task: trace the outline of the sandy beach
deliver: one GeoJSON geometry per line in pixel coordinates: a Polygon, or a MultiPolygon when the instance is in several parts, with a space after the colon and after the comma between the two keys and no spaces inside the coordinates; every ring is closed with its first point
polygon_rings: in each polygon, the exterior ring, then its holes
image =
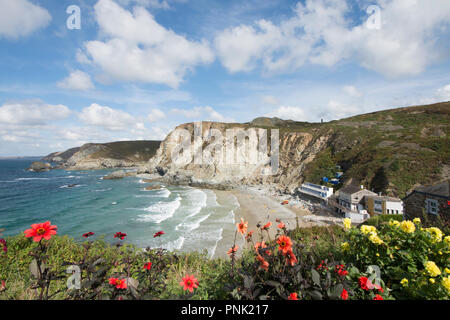
{"type": "MultiPolygon", "coordinates": [[[[242,187],[244,188],[225,191],[215,190],[218,203],[221,204],[230,201],[238,201],[239,206],[235,211],[235,223],[239,222],[242,217],[248,224],[248,231],[254,230],[254,240],[259,242],[260,238],[259,231],[257,227],[258,222],[262,226],[270,221],[272,225],[269,230],[269,235],[272,240],[275,237],[278,223],[276,219],[283,221],[288,229],[292,229],[296,227],[298,218],[299,227],[304,227],[309,226],[300,218],[311,214],[309,211],[292,205],[282,205],[280,201],[273,197],[266,195],[262,190],[258,190],[250,187],[242,187]]],[[[226,251],[233,245],[235,233],[231,234],[224,234],[223,239],[219,242],[216,250],[215,257],[222,257],[226,256],[226,251]]],[[[237,243],[240,248],[247,246],[245,239],[239,234],[237,236],[237,243]]],[[[263,232],[264,240],[268,240],[268,234],[263,232]]]]}

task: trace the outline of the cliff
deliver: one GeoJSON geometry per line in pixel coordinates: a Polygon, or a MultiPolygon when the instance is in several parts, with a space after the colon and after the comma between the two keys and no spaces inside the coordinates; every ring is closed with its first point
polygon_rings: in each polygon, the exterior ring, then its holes
{"type": "MultiPolygon", "coordinates": [[[[350,184],[362,184],[376,192],[382,192],[392,196],[402,196],[420,184],[432,183],[440,180],[449,179],[450,160],[448,135],[450,126],[450,101],[436,104],[393,109],[370,113],[325,123],[315,123],[287,121],[276,118],[258,118],[248,123],[238,124],[211,122],[202,122],[202,149],[212,150],[211,145],[216,144],[217,150],[210,153],[227,150],[226,140],[207,139],[211,134],[209,129],[218,130],[225,138],[227,129],[238,128],[242,129],[257,128],[267,129],[268,137],[268,152],[270,152],[270,133],[272,129],[279,129],[279,171],[273,175],[261,175],[261,170],[271,168],[268,159],[263,159],[256,163],[247,161],[236,164],[225,163],[226,155],[221,156],[222,161],[214,163],[201,163],[175,164],[170,155],[180,147],[181,138],[175,134],[176,130],[170,133],[161,144],[156,154],[145,167],[145,171],[162,175],[169,182],[194,185],[226,188],[241,184],[271,184],[280,190],[292,192],[304,181],[319,183],[323,176],[332,177],[336,171],[336,166],[340,166],[344,174],[341,180],[343,185],[350,184]]],[[[175,129],[184,129],[193,136],[194,123],[185,123],[175,129]]],[[[248,149],[259,150],[260,146],[247,137],[248,149]]]]}
{"type": "Polygon", "coordinates": [[[145,165],[151,157],[155,155],[156,151],[160,144],[160,141],[118,141],[120,142],[102,143],[91,143],[64,151],[52,153],[43,158],[42,160],[58,164],[57,168],[64,168],[72,170],[82,170],[110,168],[133,167],[145,165]]]}

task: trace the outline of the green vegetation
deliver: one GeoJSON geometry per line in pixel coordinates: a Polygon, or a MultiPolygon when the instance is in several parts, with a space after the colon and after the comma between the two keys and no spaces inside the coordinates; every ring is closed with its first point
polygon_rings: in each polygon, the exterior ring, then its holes
{"type": "Polygon", "coordinates": [[[101,239],[78,242],[67,236],[53,236],[48,240],[34,240],[22,234],[7,238],[0,246],[8,249],[0,254],[0,299],[186,299],[334,299],[353,300],[368,299],[372,300],[405,299],[450,299],[450,293],[450,238],[436,228],[422,228],[420,220],[399,222],[399,216],[379,216],[356,228],[344,221],[345,227],[339,226],[300,228],[288,231],[279,225],[274,240],[262,242],[266,237],[265,227],[259,228],[259,234],[246,234],[248,247],[238,250],[238,256],[232,253],[228,259],[209,259],[205,253],[193,252],[189,253],[171,252],[160,249],[141,249],[120,241],[116,244],[110,244],[101,239]],[[69,265],[79,266],[81,273],[81,289],[67,289],[67,281],[71,275],[66,272],[69,265]],[[373,265],[379,267],[381,273],[374,272],[373,265]]]}
{"type": "Polygon", "coordinates": [[[155,155],[158,148],[161,142],[159,141],[121,141],[115,142],[101,144],[106,148],[91,155],[91,158],[95,159],[104,158],[122,159],[126,159],[145,162],[155,155]]]}

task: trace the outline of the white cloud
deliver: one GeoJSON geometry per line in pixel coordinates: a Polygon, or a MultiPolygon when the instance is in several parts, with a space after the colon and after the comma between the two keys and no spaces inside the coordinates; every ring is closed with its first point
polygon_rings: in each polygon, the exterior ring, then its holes
{"type": "Polygon", "coordinates": [[[211,63],[214,59],[214,55],[208,44],[204,41],[190,41],[157,23],[153,16],[144,7],[135,7],[132,12],[126,10],[111,0],[99,0],[95,7],[95,15],[101,32],[107,40],[103,41],[89,41],[84,43],[84,56],[77,53],[77,60],[82,61],[88,59],[102,69],[104,81],[111,80],[133,82],[156,83],[165,84],[172,87],[177,87],[183,79],[188,71],[192,70],[196,65],[211,63]]]}
{"type": "Polygon", "coordinates": [[[328,103],[325,114],[325,118],[329,120],[333,119],[335,120],[363,113],[362,109],[356,106],[349,104],[342,103],[338,101],[334,100],[330,100],[328,103]]]}
{"type": "Polygon", "coordinates": [[[281,119],[288,120],[303,121],[307,121],[308,119],[303,108],[290,106],[281,106],[276,109],[266,114],[267,117],[277,117],[281,119]]]}
{"type": "Polygon", "coordinates": [[[200,121],[206,121],[229,122],[235,122],[235,120],[231,118],[223,116],[223,115],[216,111],[210,106],[206,106],[204,107],[195,107],[191,109],[181,109],[175,108],[170,111],[173,114],[181,116],[191,120],[200,121]]]}
{"type": "Polygon", "coordinates": [[[352,97],[361,97],[362,95],[362,93],[354,86],[348,85],[343,87],[343,91],[347,94],[352,97]]]}
{"type": "Polygon", "coordinates": [[[32,126],[45,125],[51,121],[67,118],[71,112],[67,106],[61,105],[53,105],[47,104],[39,100],[28,100],[20,102],[7,102],[0,107],[0,123],[12,125],[23,125],[32,126]]]}
{"type": "Polygon", "coordinates": [[[0,37],[4,37],[14,39],[31,34],[35,31],[48,25],[51,19],[49,12],[45,9],[27,0],[0,0],[0,37]]]}
{"type": "Polygon", "coordinates": [[[166,118],[166,114],[160,110],[158,109],[152,109],[148,117],[149,122],[155,122],[166,118]]]}
{"type": "Polygon", "coordinates": [[[432,5],[426,0],[378,0],[381,11],[381,30],[367,29],[365,17],[358,26],[348,17],[352,16],[346,1],[336,0],[307,0],[303,5],[300,1],[295,8],[293,17],[282,21],[278,24],[265,20],[256,21],[253,25],[242,25],[224,30],[215,37],[215,45],[222,63],[230,72],[249,71],[260,65],[267,72],[291,72],[307,64],[317,64],[327,66],[332,66],[341,61],[354,61],[363,67],[377,72],[389,77],[409,76],[421,73],[428,66],[449,55],[446,40],[449,36],[450,14],[450,0],[435,0],[432,5]]]}
{"type": "Polygon", "coordinates": [[[85,124],[93,126],[101,127],[108,130],[116,131],[127,130],[131,128],[136,126],[136,119],[129,114],[123,111],[115,109],[105,106],[101,106],[95,103],[83,109],[79,116],[80,118],[85,124]]]}
{"type": "Polygon", "coordinates": [[[69,76],[60,82],[56,83],[58,87],[67,89],[85,91],[94,88],[94,86],[89,75],[86,73],[79,70],[78,70],[71,72],[69,76]]]}
{"type": "Polygon", "coordinates": [[[126,6],[133,3],[146,7],[160,9],[169,9],[170,7],[169,3],[165,0],[118,0],[119,3],[126,6]]]}
{"type": "Polygon", "coordinates": [[[450,84],[438,89],[437,91],[438,95],[438,100],[441,101],[450,101],[450,84]]]}

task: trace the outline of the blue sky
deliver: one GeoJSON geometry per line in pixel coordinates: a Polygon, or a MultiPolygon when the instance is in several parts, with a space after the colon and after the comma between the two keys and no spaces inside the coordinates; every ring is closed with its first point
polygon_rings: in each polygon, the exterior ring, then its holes
{"type": "Polygon", "coordinates": [[[42,155],[90,142],[145,139],[163,139],[167,133],[180,123],[202,120],[247,122],[258,116],[271,116],[302,121],[331,120],[382,109],[450,100],[450,0],[433,0],[433,7],[425,0],[386,0],[370,1],[320,0],[312,1],[264,0],[228,1],[194,0],[0,0],[0,156],[42,155]],[[81,29],[69,30],[65,24],[69,16],[65,9],[71,5],[79,6],[81,15],[81,29]],[[372,4],[377,9],[367,11],[372,4]]]}

